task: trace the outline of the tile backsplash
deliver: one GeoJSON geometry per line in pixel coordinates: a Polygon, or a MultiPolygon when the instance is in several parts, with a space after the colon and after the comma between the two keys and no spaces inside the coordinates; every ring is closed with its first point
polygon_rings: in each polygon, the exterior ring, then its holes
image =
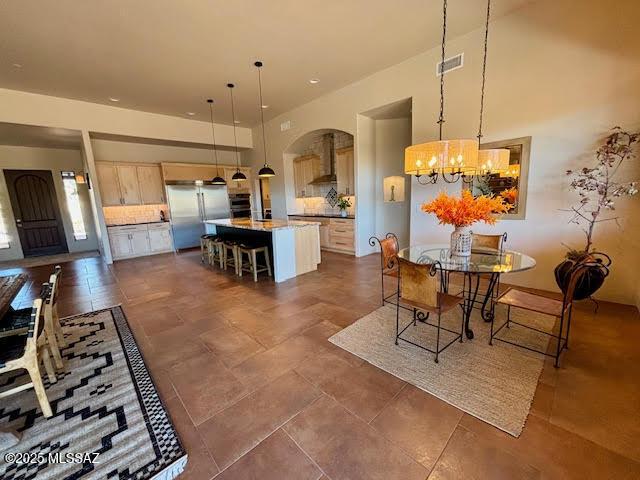
{"type": "Polygon", "coordinates": [[[106,225],[116,225],[129,224],[144,223],[160,221],[160,211],[163,210],[168,220],[169,210],[167,204],[155,204],[151,205],[119,206],[103,207],[106,225]]]}
{"type": "MultiPolygon", "coordinates": [[[[339,207],[331,207],[324,197],[307,197],[305,198],[297,198],[296,203],[297,209],[299,213],[312,214],[339,214],[340,212],[339,207]]],[[[349,215],[355,215],[355,204],[356,200],[355,196],[344,196],[349,199],[352,206],[346,210],[349,215]]]]}

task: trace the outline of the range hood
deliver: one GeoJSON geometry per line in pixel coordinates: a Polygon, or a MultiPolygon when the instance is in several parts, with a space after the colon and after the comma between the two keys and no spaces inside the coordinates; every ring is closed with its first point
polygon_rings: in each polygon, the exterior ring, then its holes
{"type": "Polygon", "coordinates": [[[335,141],[333,133],[328,133],[323,135],[322,140],[322,154],[321,159],[325,166],[325,171],[327,171],[327,166],[330,173],[326,174],[314,179],[309,185],[316,185],[337,184],[337,177],[335,171],[335,141]]]}

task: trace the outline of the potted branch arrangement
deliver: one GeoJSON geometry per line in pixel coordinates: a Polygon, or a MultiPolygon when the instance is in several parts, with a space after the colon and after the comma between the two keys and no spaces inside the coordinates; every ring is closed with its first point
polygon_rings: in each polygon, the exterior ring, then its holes
{"type": "Polygon", "coordinates": [[[571,215],[569,222],[581,226],[584,232],[586,242],[583,248],[569,250],[564,261],[559,264],[554,270],[556,282],[562,291],[566,290],[570,272],[576,263],[587,262],[593,264],[576,287],[574,299],[579,300],[589,298],[601,287],[609,272],[611,260],[608,254],[594,250],[593,237],[596,226],[604,222],[617,221],[618,217],[611,214],[615,209],[615,202],[619,197],[635,195],[638,191],[636,181],[618,183],[614,178],[621,165],[628,160],[635,158],[634,145],[640,141],[640,132],[632,134],[616,126],[596,152],[597,164],[592,168],[585,167],[577,171],[569,170],[565,173],[571,177],[570,189],[578,193],[580,199],[579,203],[567,210],[571,215]]]}
{"type": "Polygon", "coordinates": [[[460,197],[448,195],[442,191],[435,199],[422,205],[420,209],[426,213],[435,214],[441,224],[447,224],[455,227],[451,235],[450,255],[465,257],[471,256],[471,225],[476,222],[481,221],[491,225],[495,224],[500,214],[507,213],[511,207],[502,197],[481,195],[475,198],[469,190],[464,190],[460,197]]]}

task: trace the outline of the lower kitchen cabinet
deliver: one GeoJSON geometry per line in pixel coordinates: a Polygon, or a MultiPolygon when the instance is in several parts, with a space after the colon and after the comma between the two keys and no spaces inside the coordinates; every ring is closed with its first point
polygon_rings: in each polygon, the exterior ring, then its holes
{"type": "Polygon", "coordinates": [[[158,223],[135,225],[116,226],[108,227],[108,232],[113,260],[142,256],[159,253],[173,251],[173,243],[170,224],[165,222],[158,223]]]}

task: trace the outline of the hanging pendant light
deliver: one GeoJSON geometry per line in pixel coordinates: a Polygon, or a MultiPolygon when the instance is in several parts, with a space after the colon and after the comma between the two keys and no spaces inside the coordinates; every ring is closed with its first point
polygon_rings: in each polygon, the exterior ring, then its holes
{"type": "MultiPolygon", "coordinates": [[[[507,149],[481,149],[478,153],[478,170],[477,172],[479,176],[504,173],[509,170],[509,165],[510,151],[507,149]]],[[[478,137],[478,148],[482,138],[482,130],[483,114],[486,73],[489,23],[490,17],[491,0],[487,0],[487,7],[485,28],[484,49],[482,76],[481,99],[478,137]]]]}
{"type": "Polygon", "coordinates": [[[233,89],[235,85],[231,83],[227,84],[228,89],[229,87],[230,95],[232,112],[233,124],[234,140],[235,144],[236,166],[236,172],[232,175],[232,180],[240,182],[247,180],[246,175],[240,171],[240,166],[237,139],[236,129],[235,114],[233,94],[233,89]]]}
{"type": "Polygon", "coordinates": [[[259,107],[261,115],[261,122],[263,143],[264,163],[263,167],[259,171],[258,176],[261,178],[267,178],[275,176],[274,170],[268,165],[267,161],[266,138],[265,134],[264,117],[264,107],[262,94],[261,77],[261,68],[264,64],[260,61],[256,61],[254,65],[257,69],[258,73],[259,91],[259,107]]]}
{"type": "Polygon", "coordinates": [[[210,114],[212,130],[213,150],[213,155],[212,155],[215,159],[216,171],[216,175],[211,181],[212,184],[217,185],[226,185],[226,181],[221,177],[219,176],[218,157],[217,153],[215,135],[215,131],[213,111],[213,99],[208,99],[207,102],[210,108],[210,114]]]}
{"type": "MultiPolygon", "coordinates": [[[[405,149],[405,174],[416,175],[420,184],[435,183],[440,175],[446,182],[452,183],[469,174],[475,174],[478,157],[478,143],[472,139],[464,139],[442,140],[442,130],[444,122],[444,79],[445,71],[440,71],[440,113],[438,122],[439,126],[439,140],[411,146],[405,149]],[[425,183],[420,180],[425,174],[429,177],[425,183]]],[[[444,69],[446,38],[447,14],[447,0],[443,0],[443,21],[441,59],[440,68],[444,69]]]]}

